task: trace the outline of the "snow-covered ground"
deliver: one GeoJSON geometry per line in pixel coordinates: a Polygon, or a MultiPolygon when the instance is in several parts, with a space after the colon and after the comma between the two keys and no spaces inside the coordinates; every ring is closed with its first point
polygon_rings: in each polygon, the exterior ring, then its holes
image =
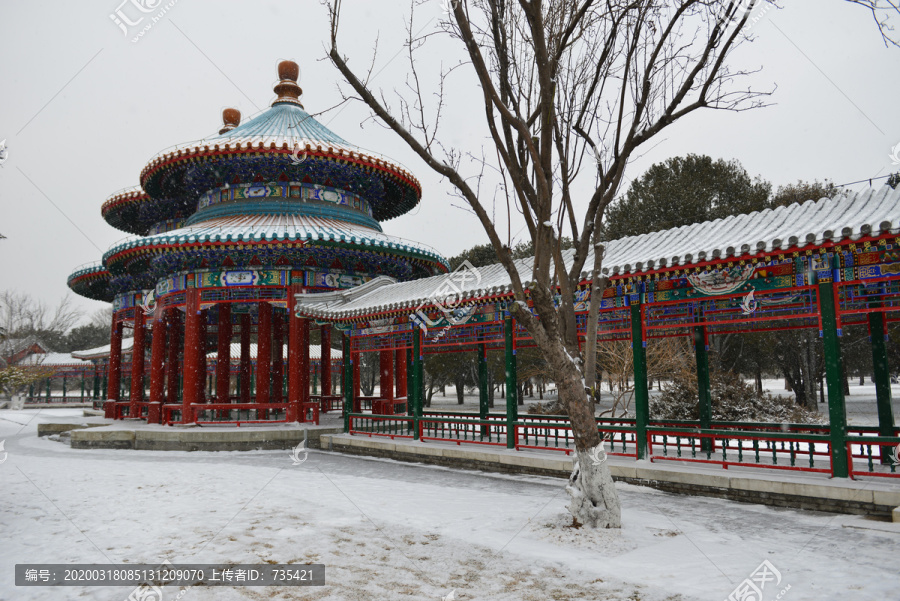
{"type": "MultiPolygon", "coordinates": [[[[679,496],[619,483],[625,527],[620,531],[591,531],[569,528],[562,480],[461,471],[313,451],[306,462],[294,467],[287,451],[227,452],[173,452],[78,450],[36,436],[36,423],[78,412],[63,410],[0,411],[0,436],[9,454],[0,466],[0,600],[125,600],[132,588],[15,588],[13,574],[15,563],[263,563],[324,563],[328,585],[318,588],[190,588],[181,600],[280,599],[353,600],[440,599],[455,590],[455,600],[704,599],[722,601],[766,559],[780,572],[782,582],[766,584],[763,601],[779,597],[785,601],[895,599],[900,595],[900,570],[893,558],[900,543],[900,526],[859,517],[774,509],[713,499],[679,496]]],[[[179,590],[166,589],[165,601],[174,599],[179,590]]]]}

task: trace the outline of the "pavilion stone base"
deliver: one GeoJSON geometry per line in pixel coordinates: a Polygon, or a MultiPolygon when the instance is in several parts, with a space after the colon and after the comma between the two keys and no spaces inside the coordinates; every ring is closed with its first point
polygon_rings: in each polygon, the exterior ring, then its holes
{"type": "MultiPolygon", "coordinates": [[[[791,482],[785,474],[739,472],[719,474],[703,468],[654,464],[610,457],[610,470],[615,480],[679,494],[715,497],[734,501],[808,510],[876,516],[900,521],[900,511],[893,509],[900,504],[900,489],[890,483],[828,480],[814,481],[805,476],[791,482]]],[[[475,448],[429,442],[425,443],[339,434],[322,436],[320,448],[348,454],[381,457],[404,461],[483,471],[539,475],[569,478],[574,460],[561,454],[556,456],[496,448],[475,448]]]]}
{"type": "Polygon", "coordinates": [[[71,436],[71,448],[76,449],[123,449],[169,451],[227,451],[292,449],[304,440],[304,431],[307,437],[307,448],[320,448],[320,435],[340,432],[341,428],[317,427],[278,430],[260,429],[209,430],[200,428],[177,430],[131,430],[85,429],[73,430],[71,436]]]}
{"type": "Polygon", "coordinates": [[[101,427],[106,424],[89,424],[67,423],[43,423],[37,425],[37,433],[38,437],[56,435],[73,430],[77,430],[97,427],[101,427]]]}

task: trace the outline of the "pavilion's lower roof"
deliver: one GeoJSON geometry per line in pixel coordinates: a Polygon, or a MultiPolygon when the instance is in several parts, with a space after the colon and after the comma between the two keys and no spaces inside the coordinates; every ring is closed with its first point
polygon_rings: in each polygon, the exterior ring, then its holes
{"type": "Polygon", "coordinates": [[[131,238],[115,246],[104,254],[104,263],[108,264],[118,256],[134,249],[174,245],[188,246],[212,243],[240,245],[270,243],[331,241],[370,249],[408,253],[430,260],[446,269],[446,260],[431,247],[331,218],[289,214],[272,214],[268,215],[232,216],[214,219],[154,236],[131,238]]]}
{"type": "MultiPolygon", "coordinates": [[[[807,202],[611,241],[607,243],[602,271],[614,277],[642,276],[666,270],[691,268],[716,262],[738,260],[768,253],[791,252],[838,242],[900,232],[900,189],[883,188],[845,197],[807,202]]],[[[436,297],[455,287],[463,300],[508,296],[511,292],[511,279],[501,263],[477,268],[462,278],[457,272],[401,283],[391,283],[384,278],[364,285],[355,290],[319,296],[298,295],[297,311],[306,316],[334,320],[347,320],[400,310],[415,310],[419,305],[432,306],[436,297]]],[[[533,259],[516,261],[516,267],[526,287],[531,278],[533,259]]],[[[571,266],[572,250],[564,252],[564,260],[571,266]]],[[[585,270],[591,267],[593,259],[590,255],[585,262],[585,270]]],[[[589,271],[583,271],[582,278],[590,278],[589,271]]]]}
{"type": "MultiPolygon", "coordinates": [[[[74,351],[70,354],[73,358],[83,360],[108,358],[110,354],[110,345],[108,344],[100,347],[78,351],[74,351]]],[[[123,338],[121,343],[122,355],[130,355],[133,345],[133,338],[123,338]]]]}

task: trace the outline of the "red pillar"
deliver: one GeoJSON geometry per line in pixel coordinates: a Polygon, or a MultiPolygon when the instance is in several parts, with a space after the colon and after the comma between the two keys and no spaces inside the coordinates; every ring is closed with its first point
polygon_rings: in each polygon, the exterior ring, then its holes
{"type": "Polygon", "coordinates": [[[353,362],[352,369],[353,367],[353,382],[352,386],[353,390],[353,397],[354,401],[353,408],[353,413],[360,413],[362,409],[361,404],[360,368],[361,353],[357,352],[352,354],[353,362]]]}
{"type": "Polygon", "coordinates": [[[301,286],[293,285],[289,291],[289,337],[288,360],[288,421],[305,421],[305,410],[301,411],[301,404],[308,402],[310,393],[309,386],[310,363],[309,356],[309,320],[296,317],[293,308],[293,295],[302,291],[301,286]]]}
{"type": "Polygon", "coordinates": [[[240,382],[239,399],[241,403],[250,403],[250,398],[251,360],[250,348],[251,332],[251,316],[243,313],[240,317],[240,382]]]}
{"type": "Polygon", "coordinates": [[[226,403],[230,402],[231,343],[232,335],[231,306],[224,303],[218,305],[217,361],[216,368],[216,403],[226,403]]]}
{"type": "Polygon", "coordinates": [[[164,359],[166,352],[166,332],[167,320],[164,312],[159,311],[157,316],[153,321],[151,333],[152,338],[150,380],[150,385],[148,415],[148,423],[157,424],[161,422],[161,409],[165,376],[164,367],[164,359]]]}
{"type": "Polygon", "coordinates": [[[272,403],[281,403],[283,398],[282,394],[284,378],[284,339],[283,318],[280,312],[273,313],[273,347],[272,372],[272,389],[270,399],[272,403]]]}
{"type": "Polygon", "coordinates": [[[105,404],[105,417],[110,418],[115,418],[115,407],[114,403],[119,400],[119,395],[121,372],[122,325],[117,319],[115,311],[112,318],[111,331],[110,353],[108,371],[108,382],[107,397],[108,401],[105,404]]]}
{"type": "Polygon", "coordinates": [[[272,331],[271,327],[272,315],[272,306],[267,302],[261,302],[259,306],[258,321],[257,350],[256,397],[256,404],[269,404],[270,390],[270,372],[272,349],[272,331]]]}
{"type": "Polygon", "coordinates": [[[177,308],[167,309],[167,331],[168,353],[166,364],[166,403],[171,404],[176,404],[178,396],[179,376],[181,370],[179,358],[179,351],[182,341],[182,320],[181,313],[177,308]]]}
{"type": "Polygon", "coordinates": [[[407,397],[407,373],[406,348],[395,349],[396,397],[398,398],[407,397]]]}
{"type": "Polygon", "coordinates": [[[145,348],[145,315],[143,311],[140,307],[135,307],[134,324],[134,334],[132,352],[131,384],[129,402],[129,417],[138,419],[141,415],[140,404],[143,400],[144,384],[143,380],[144,372],[145,348]]]}
{"type": "Polygon", "coordinates": [[[299,387],[301,410],[298,418],[302,422],[306,422],[306,410],[302,409],[310,400],[310,370],[311,366],[309,340],[310,320],[295,318],[300,322],[299,326],[300,330],[299,349],[299,387]]]}
{"type": "Polygon", "coordinates": [[[393,350],[382,350],[380,353],[380,383],[381,397],[385,399],[394,399],[393,381],[394,379],[393,366],[393,350]]]}
{"type": "Polygon", "coordinates": [[[195,288],[189,288],[186,292],[186,306],[184,328],[183,390],[182,423],[191,423],[195,421],[192,404],[199,402],[200,379],[200,348],[201,318],[199,304],[199,290],[195,288]]]}
{"type": "Polygon", "coordinates": [[[199,401],[205,403],[207,399],[208,369],[207,352],[208,354],[208,310],[202,310],[200,316],[199,354],[200,370],[198,397],[199,401]]]}
{"type": "Polygon", "coordinates": [[[332,394],[331,344],[331,328],[330,324],[325,324],[320,327],[321,350],[320,355],[321,359],[320,363],[321,367],[321,394],[324,396],[332,394]]]}

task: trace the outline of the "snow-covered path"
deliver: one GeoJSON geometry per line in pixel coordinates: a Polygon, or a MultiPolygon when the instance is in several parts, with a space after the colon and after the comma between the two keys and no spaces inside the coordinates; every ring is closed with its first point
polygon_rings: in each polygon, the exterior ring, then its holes
{"type": "MultiPolygon", "coordinates": [[[[213,563],[325,563],[328,586],[317,588],[192,588],[181,597],[187,601],[242,599],[440,599],[454,589],[458,600],[633,599],[723,599],[765,559],[781,571],[781,585],[767,585],[763,599],[767,601],[789,586],[782,598],[789,601],[835,599],[892,599],[900,597],[900,567],[892,559],[900,542],[900,526],[854,517],[773,509],[712,499],[678,496],[619,483],[625,526],[621,532],[576,530],[566,526],[564,483],[559,479],[495,475],[312,452],[305,463],[294,467],[287,451],[205,453],[78,450],[36,436],[36,423],[64,410],[0,412],[0,440],[6,440],[7,460],[0,465],[0,599],[76,599],[125,600],[131,588],[16,588],[12,582],[15,563],[213,563]]],[[[170,589],[165,599],[173,599],[179,591],[170,589]]]]}

